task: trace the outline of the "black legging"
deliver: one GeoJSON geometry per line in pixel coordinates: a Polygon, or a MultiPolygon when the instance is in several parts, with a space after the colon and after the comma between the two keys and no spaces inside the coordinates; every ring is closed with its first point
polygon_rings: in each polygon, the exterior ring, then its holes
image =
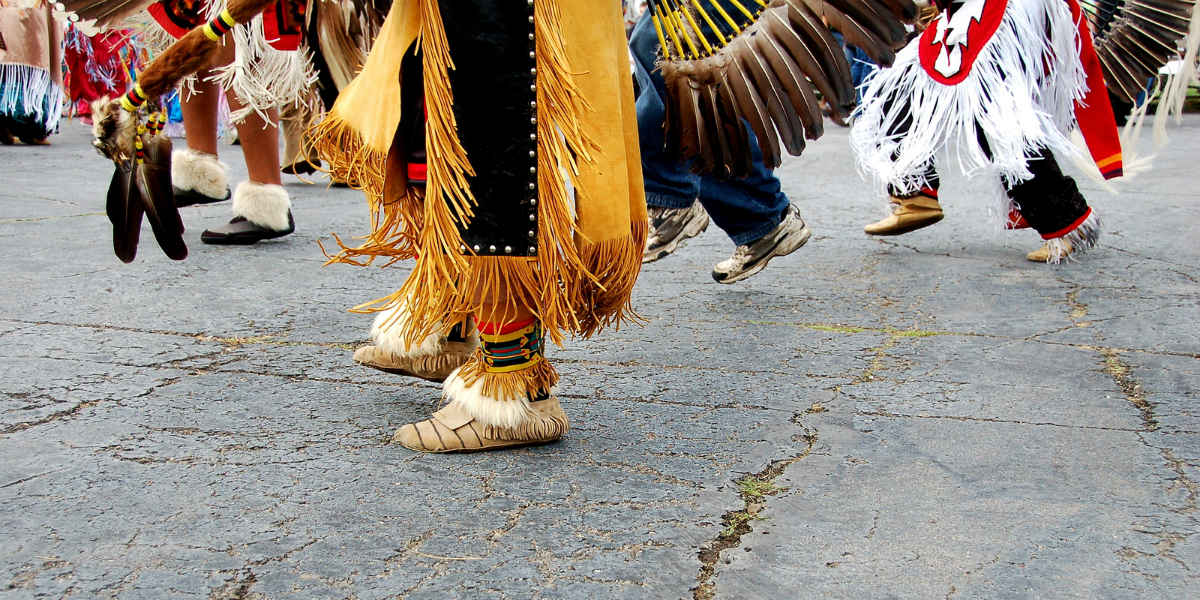
{"type": "MultiPolygon", "coordinates": [[[[1042,234],[1058,233],[1076,223],[1087,214],[1089,207],[1073,179],[1062,172],[1052,153],[1044,147],[1026,155],[1028,169],[1034,175],[1030,179],[1012,186],[1005,184],[1006,193],[1031,227],[1042,234]]],[[[925,166],[926,178],[929,188],[936,192],[940,185],[940,178],[931,160],[925,166]]],[[[888,131],[892,135],[904,135],[911,126],[911,117],[907,116],[888,131]]],[[[977,138],[986,155],[991,158],[990,148],[978,125],[976,131],[977,138]]],[[[913,196],[917,193],[899,194],[894,187],[889,186],[889,193],[898,197],[913,196]]],[[[885,106],[887,112],[891,107],[885,106]]]]}

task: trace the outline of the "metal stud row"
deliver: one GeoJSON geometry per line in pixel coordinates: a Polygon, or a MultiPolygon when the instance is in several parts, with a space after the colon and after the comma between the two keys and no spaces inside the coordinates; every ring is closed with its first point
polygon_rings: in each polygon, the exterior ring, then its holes
{"type": "Polygon", "coordinates": [[[528,187],[531,192],[527,201],[530,211],[528,215],[529,221],[533,224],[528,234],[530,244],[528,250],[529,255],[536,255],[537,249],[537,165],[537,104],[536,97],[537,89],[536,42],[535,16],[534,11],[535,0],[527,0],[527,5],[529,12],[528,20],[530,24],[530,31],[528,35],[530,42],[528,55],[531,62],[530,73],[533,78],[530,88],[532,97],[529,103],[532,115],[530,121],[533,130],[530,134],[530,140],[534,145],[529,151],[529,157],[532,163],[529,169],[531,179],[528,187]]]}

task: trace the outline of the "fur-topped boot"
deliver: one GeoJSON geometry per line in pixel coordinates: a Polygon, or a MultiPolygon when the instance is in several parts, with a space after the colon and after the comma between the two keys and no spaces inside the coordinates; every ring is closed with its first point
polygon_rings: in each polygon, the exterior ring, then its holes
{"type": "Polygon", "coordinates": [[[248,245],[264,240],[285,236],[294,232],[295,227],[289,195],[281,185],[256,183],[247,181],[239,184],[233,195],[233,208],[234,218],[224,226],[202,232],[201,241],[208,244],[231,245],[248,245]]]}
{"type": "Polygon", "coordinates": [[[544,338],[540,322],[531,321],[498,327],[483,322],[480,327],[481,345],[467,363],[452,372],[443,385],[444,406],[428,419],[402,426],[393,437],[394,442],[415,451],[437,453],[482,451],[548,443],[561,439],[569,431],[569,421],[553,391],[559,377],[556,371],[545,359],[543,353],[544,338]]]}
{"type": "Polygon", "coordinates": [[[453,325],[426,337],[414,346],[406,340],[411,326],[407,307],[401,303],[393,308],[379,313],[374,320],[370,333],[373,344],[358,348],[355,352],[353,359],[360,364],[386,372],[440,382],[468,360],[479,345],[479,335],[471,320],[453,325]]]}
{"type": "Polygon", "coordinates": [[[227,166],[220,162],[216,155],[188,149],[174,151],[172,156],[171,173],[176,205],[180,207],[201,204],[206,204],[228,200],[231,196],[228,180],[227,166]]]}

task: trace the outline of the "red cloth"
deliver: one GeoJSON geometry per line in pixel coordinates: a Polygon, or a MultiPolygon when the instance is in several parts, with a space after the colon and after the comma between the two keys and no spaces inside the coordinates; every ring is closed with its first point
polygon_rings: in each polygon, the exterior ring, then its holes
{"type": "Polygon", "coordinates": [[[129,76],[122,61],[121,52],[128,44],[128,39],[132,32],[128,30],[114,30],[91,36],[85,36],[76,29],[71,35],[79,35],[80,42],[66,44],[64,58],[68,68],[67,88],[70,95],[70,101],[77,106],[77,112],[82,115],[90,115],[90,103],[104,96],[115,97],[122,95],[129,83],[129,76]],[[91,45],[90,53],[85,49],[82,45],[91,45]]]}
{"type": "Polygon", "coordinates": [[[1092,157],[1106,180],[1121,176],[1123,172],[1122,148],[1100,61],[1094,47],[1087,19],[1083,17],[1078,0],[1067,0],[1072,16],[1078,24],[1080,40],[1080,59],[1085,70],[1088,92],[1082,101],[1077,101],[1075,113],[1078,124],[1092,157]]]}
{"type": "MultiPolygon", "coordinates": [[[[263,33],[269,45],[278,50],[293,51],[298,49],[303,36],[302,26],[305,20],[306,3],[295,0],[279,0],[263,10],[263,33]]],[[[196,27],[204,25],[206,21],[200,16],[204,8],[197,0],[168,2],[164,1],[151,5],[148,10],[157,23],[173,37],[178,39],[196,27]]]]}

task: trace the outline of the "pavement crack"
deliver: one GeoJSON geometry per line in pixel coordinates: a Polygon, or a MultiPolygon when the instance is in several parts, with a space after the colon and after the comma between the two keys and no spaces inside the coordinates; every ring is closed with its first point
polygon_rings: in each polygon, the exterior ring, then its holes
{"type": "Polygon", "coordinates": [[[789,457],[772,461],[766,468],[735,481],[743,504],[742,508],[725,513],[722,517],[723,528],[716,537],[700,548],[698,555],[701,565],[697,575],[697,585],[691,589],[694,600],[713,600],[716,596],[716,570],[723,551],[740,546],[743,536],[753,530],[751,523],[762,518],[761,513],[766,508],[767,498],[786,490],[775,485],[775,480],[784,473],[789,466],[801,461],[812,453],[817,437],[817,432],[801,425],[803,432],[800,437],[806,442],[806,447],[799,453],[789,457]]]}
{"type": "Polygon", "coordinates": [[[8,482],[9,483],[0,484],[0,489],[6,488],[22,484],[41,477],[64,471],[66,467],[48,471],[27,476],[23,478],[8,482]]]}
{"type": "Polygon", "coordinates": [[[207,600],[258,600],[264,598],[263,594],[254,593],[250,591],[258,579],[252,570],[246,568],[234,574],[233,578],[221,586],[211,591],[207,600]]]}
{"type": "Polygon", "coordinates": [[[1104,372],[1110,376],[1124,395],[1125,399],[1139,411],[1144,429],[1148,431],[1158,430],[1159,425],[1154,410],[1153,404],[1147,400],[1142,386],[1132,375],[1132,368],[1120,358],[1120,352],[1112,349],[1100,349],[1099,351],[1104,360],[1104,372]]]}
{"type": "Polygon", "coordinates": [[[34,223],[52,221],[99,216],[106,216],[106,212],[88,212],[78,214],[49,216],[39,217],[26,217],[18,218],[0,219],[0,225],[28,223],[34,223]]]}
{"type": "Polygon", "coordinates": [[[0,435],[5,435],[20,432],[35,427],[57,421],[68,419],[87,409],[100,404],[102,400],[87,400],[79,403],[67,409],[48,414],[38,419],[30,421],[16,423],[0,429],[0,435]]]}
{"type": "Polygon", "coordinates": [[[1128,428],[1067,424],[1051,422],[1042,422],[1024,421],[991,417],[978,417],[955,415],[935,415],[895,413],[883,410],[876,410],[872,411],[855,411],[855,415],[874,417],[906,419],[919,419],[1006,424],[1043,427],[1052,427],[1072,429],[1109,431],[1135,433],[1145,433],[1152,430],[1143,428],[1128,428]]]}

